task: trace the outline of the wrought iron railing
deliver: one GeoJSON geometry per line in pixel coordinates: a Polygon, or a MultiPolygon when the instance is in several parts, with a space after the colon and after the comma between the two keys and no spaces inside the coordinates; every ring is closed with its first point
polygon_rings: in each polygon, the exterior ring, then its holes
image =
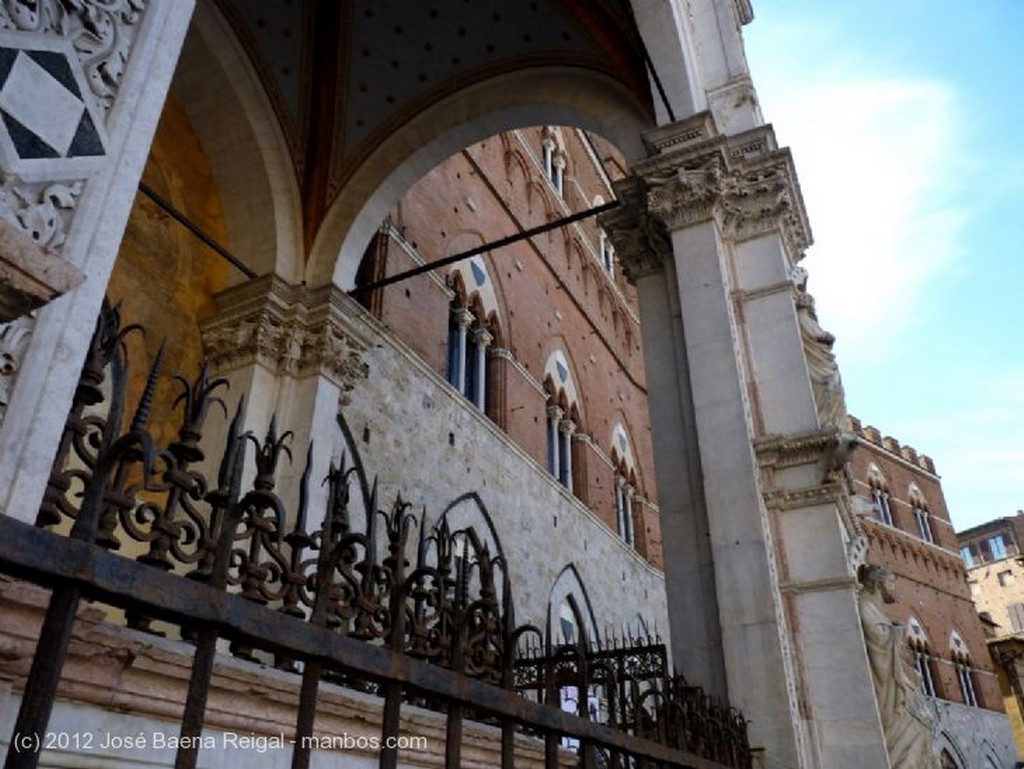
{"type": "MultiPolygon", "coordinates": [[[[234,656],[265,660],[301,676],[291,767],[308,768],[318,688],[326,675],[383,696],[381,767],[396,767],[398,755],[387,738],[398,734],[404,700],[445,710],[447,767],[459,766],[463,719],[473,717],[501,725],[501,766],[513,767],[517,732],[542,736],[548,768],[565,763],[568,734],[583,766],[657,764],[682,767],[750,766],[743,717],[710,701],[698,689],[666,675],[663,646],[659,676],[638,675],[623,650],[597,655],[567,648],[542,659],[535,654],[516,659],[528,642],[550,649],[537,627],[513,627],[508,569],[473,529],[451,530],[443,520],[432,527],[400,497],[386,506],[366,473],[344,420],[338,417],[347,452],[327,473],[323,510],[311,510],[314,446],[307,446],[296,506],[289,511],[275,488],[280,464],[292,458],[291,433],[279,433],[274,418],[262,439],[244,431],[240,405],[223,440],[216,477],[204,471],[203,428],[211,408],[224,408],[225,383],[203,370],[193,382],[176,376],[177,437],[160,447],[149,424],[164,361],[162,349],[146,376],[136,407],[127,413],[128,361],[118,308],[104,307],[90,347],[35,528],[0,516],[0,570],[53,588],[14,733],[42,734],[48,723],[80,600],[87,597],[125,610],[129,627],[150,632],[169,627],[195,647],[175,766],[185,769],[196,765],[219,639],[229,639],[234,656]],[[567,685],[583,693],[597,687],[609,703],[602,719],[581,708],[575,716],[559,709],[559,691],[567,685]],[[532,669],[531,686],[516,685],[532,669]],[[535,692],[526,699],[515,690],[535,692]]],[[[8,751],[5,769],[34,769],[39,759],[38,750],[8,751]]]]}

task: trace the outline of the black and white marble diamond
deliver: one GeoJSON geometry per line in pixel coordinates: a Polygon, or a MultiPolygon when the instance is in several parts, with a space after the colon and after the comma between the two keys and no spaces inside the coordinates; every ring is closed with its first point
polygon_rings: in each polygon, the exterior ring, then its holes
{"type": "Polygon", "coordinates": [[[103,126],[86,85],[76,53],[69,44],[37,38],[13,38],[10,34],[0,33],[0,164],[28,178],[58,178],[87,174],[107,152],[103,126]]]}

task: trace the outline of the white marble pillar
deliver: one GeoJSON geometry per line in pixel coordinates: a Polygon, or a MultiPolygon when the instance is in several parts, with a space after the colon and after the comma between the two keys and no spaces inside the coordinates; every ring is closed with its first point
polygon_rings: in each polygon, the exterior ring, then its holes
{"type": "Polygon", "coordinates": [[[0,46],[14,62],[0,82],[0,99],[26,129],[16,136],[0,126],[0,178],[7,193],[0,198],[0,217],[20,230],[40,247],[86,276],[85,282],[36,312],[27,346],[4,378],[9,401],[0,431],[0,511],[27,521],[34,521],[84,357],[193,8],[193,0],[151,0],[143,4],[89,0],[72,4],[39,0],[35,13],[5,16],[6,29],[0,29],[0,46]],[[107,51],[97,61],[96,51],[107,51]]]}
{"type": "Polygon", "coordinates": [[[576,423],[570,419],[563,419],[558,423],[559,439],[560,467],[558,476],[563,485],[571,492],[573,492],[572,437],[576,429],[576,423]]]}
{"type": "Polygon", "coordinates": [[[453,384],[459,392],[464,394],[466,390],[468,331],[474,320],[473,314],[465,308],[455,308],[451,311],[457,327],[455,343],[456,347],[454,359],[455,367],[453,374],[453,384]]]}
{"type": "Polygon", "coordinates": [[[556,480],[560,480],[561,476],[560,471],[560,457],[561,449],[559,428],[563,412],[561,408],[555,405],[550,405],[547,409],[548,442],[549,462],[549,470],[556,480]]]}
{"type": "Polygon", "coordinates": [[[750,721],[751,742],[771,765],[853,769],[860,766],[885,766],[887,761],[857,614],[856,587],[848,551],[856,533],[846,491],[832,465],[841,455],[842,435],[819,417],[808,371],[812,352],[802,338],[790,273],[810,238],[789,153],[778,149],[768,127],[731,137],[720,136],[709,113],[646,135],[652,156],[633,167],[640,181],[624,183],[618,193],[632,206],[602,220],[640,294],[674,652],[685,673],[721,694],[723,668],[725,693],[750,721]]]}
{"type": "MultiPolygon", "coordinates": [[[[265,276],[227,290],[216,297],[218,314],[202,323],[202,339],[214,375],[229,380],[230,390],[223,397],[233,410],[240,397],[245,399],[245,422],[242,426],[262,441],[273,415],[279,435],[292,431],[289,443],[293,458],[280,462],[276,489],[290,511],[295,511],[309,443],[314,442],[313,461],[308,488],[311,522],[319,523],[326,497],[325,479],[332,460],[338,461],[344,446],[336,416],[347,392],[367,376],[360,356],[367,344],[357,336],[346,314],[357,315],[364,311],[349,297],[331,286],[312,291],[271,276],[265,276]]],[[[204,446],[220,447],[228,421],[211,419],[204,446]]]]}
{"type": "Polygon", "coordinates": [[[473,334],[474,346],[474,354],[476,355],[474,393],[475,397],[474,404],[479,410],[484,411],[486,404],[487,372],[487,351],[493,341],[493,336],[486,328],[480,328],[475,330],[473,334]]]}

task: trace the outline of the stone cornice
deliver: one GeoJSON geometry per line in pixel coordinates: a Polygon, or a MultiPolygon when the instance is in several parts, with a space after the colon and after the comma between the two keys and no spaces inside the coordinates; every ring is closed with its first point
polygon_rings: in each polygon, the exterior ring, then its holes
{"type": "Polygon", "coordinates": [[[805,487],[776,489],[765,491],[762,495],[766,505],[769,509],[788,510],[831,504],[839,505],[848,494],[844,485],[838,482],[828,482],[820,485],[805,487]]]}
{"type": "Polygon", "coordinates": [[[823,459],[831,459],[841,444],[842,434],[837,430],[821,430],[794,435],[768,435],[755,439],[754,446],[761,467],[779,469],[816,463],[823,459]]]}
{"type": "Polygon", "coordinates": [[[276,374],[299,377],[324,375],[344,390],[348,390],[367,373],[359,353],[366,349],[366,342],[355,337],[343,319],[344,300],[337,289],[327,287],[311,291],[304,286],[291,285],[273,276],[266,276],[221,293],[215,298],[220,312],[200,325],[204,349],[215,371],[223,372],[258,363],[276,374]]]}

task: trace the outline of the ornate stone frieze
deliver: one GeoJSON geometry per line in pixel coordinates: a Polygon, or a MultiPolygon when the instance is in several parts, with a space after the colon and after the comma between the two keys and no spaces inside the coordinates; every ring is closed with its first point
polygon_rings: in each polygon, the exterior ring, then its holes
{"type": "Polygon", "coordinates": [[[215,370],[222,372],[253,364],[261,365],[278,375],[301,377],[319,374],[326,376],[346,391],[368,375],[360,354],[367,348],[347,327],[339,305],[326,289],[312,292],[301,286],[291,286],[275,278],[261,278],[220,295],[216,300],[222,312],[202,324],[201,331],[206,354],[215,370]]]}
{"type": "Polygon", "coordinates": [[[85,180],[105,164],[108,151],[107,122],[117,97],[148,0],[0,0],[0,213],[0,217],[18,227],[41,246],[60,251],[85,180]]]}
{"type": "Polygon", "coordinates": [[[847,493],[844,483],[828,482],[819,485],[806,487],[787,489],[777,489],[765,491],[763,495],[766,506],[770,509],[786,510],[820,505],[837,504],[847,493]]]}
{"type": "Polygon", "coordinates": [[[41,33],[63,37],[72,44],[78,63],[85,74],[88,87],[105,114],[112,106],[117,94],[139,25],[147,5],[147,0],[4,0],[0,5],[0,29],[22,32],[41,33]]]}
{"type": "Polygon", "coordinates": [[[846,462],[849,453],[837,457],[837,452],[846,445],[845,436],[837,429],[828,429],[793,435],[768,435],[756,439],[754,445],[757,456],[762,467],[780,469],[815,463],[824,459],[846,462]]]}
{"type": "Polygon", "coordinates": [[[83,186],[81,181],[63,183],[55,182],[26,182],[15,175],[0,170],[0,217],[20,230],[39,246],[52,250],[59,250],[63,243],[83,186]]]}
{"type": "Polygon", "coordinates": [[[34,326],[34,319],[26,316],[16,319],[12,322],[0,325],[0,425],[3,421],[10,401],[10,395],[34,326]]]}

